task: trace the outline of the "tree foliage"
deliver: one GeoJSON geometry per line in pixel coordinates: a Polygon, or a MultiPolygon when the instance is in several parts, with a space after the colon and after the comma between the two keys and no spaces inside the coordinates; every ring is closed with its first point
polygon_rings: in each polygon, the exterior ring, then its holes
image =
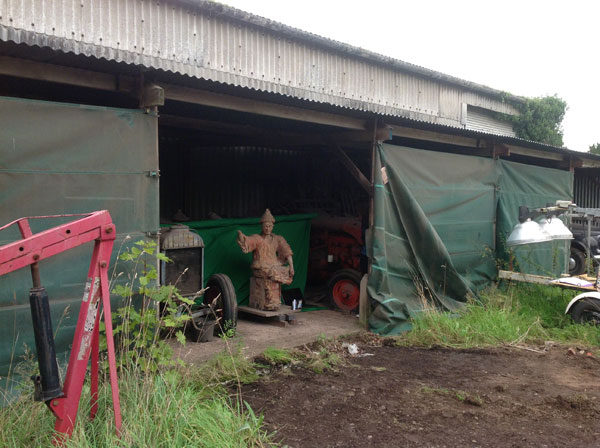
{"type": "Polygon", "coordinates": [[[589,146],[589,153],[594,154],[600,155],[600,143],[596,143],[589,146]]]}
{"type": "Polygon", "coordinates": [[[551,96],[532,98],[527,98],[524,103],[519,106],[520,111],[520,115],[513,118],[514,129],[518,137],[559,147],[563,147],[563,136],[562,123],[567,107],[567,103],[555,95],[551,96]]]}

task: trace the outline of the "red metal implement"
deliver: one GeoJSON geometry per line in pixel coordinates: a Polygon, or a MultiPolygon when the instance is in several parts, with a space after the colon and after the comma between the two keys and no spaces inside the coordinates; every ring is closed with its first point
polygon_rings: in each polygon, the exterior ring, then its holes
{"type": "MultiPolygon", "coordinates": [[[[92,403],[91,418],[95,417],[97,409],[100,306],[104,311],[103,316],[106,328],[108,358],[116,431],[120,434],[121,418],[112,325],[109,288],[108,283],[108,267],[115,238],[115,227],[108,211],[100,211],[85,215],[63,215],[21,218],[0,228],[2,230],[12,225],[18,225],[23,239],[0,247],[0,276],[27,266],[31,267],[34,286],[30,296],[33,316],[34,305],[39,298],[39,292],[44,290],[40,283],[38,262],[91,241],[95,243],[70,355],[66,377],[62,392],[53,390],[44,376],[41,359],[39,368],[42,373],[40,395],[56,417],[55,429],[57,433],[54,442],[59,445],[72,434],[88,364],[91,355],[91,385],[92,403]],[[38,218],[61,217],[65,216],[85,216],[72,222],[55,227],[33,235],[29,223],[30,219],[38,218]]],[[[47,352],[40,349],[38,338],[44,338],[36,333],[36,346],[38,346],[38,357],[44,355],[56,364],[53,340],[49,345],[51,350],[47,352]]],[[[45,306],[37,306],[36,311],[52,328],[45,306]]]]}

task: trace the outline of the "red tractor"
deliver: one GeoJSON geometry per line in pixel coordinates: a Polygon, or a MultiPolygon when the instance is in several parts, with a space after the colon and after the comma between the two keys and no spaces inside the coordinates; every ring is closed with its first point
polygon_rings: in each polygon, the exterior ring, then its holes
{"type": "Polygon", "coordinates": [[[341,217],[321,216],[312,221],[310,247],[310,256],[308,277],[311,284],[322,284],[327,283],[328,296],[332,304],[343,310],[354,311],[358,309],[360,292],[360,282],[365,268],[361,264],[361,259],[364,259],[364,246],[361,219],[352,217],[341,217]]]}

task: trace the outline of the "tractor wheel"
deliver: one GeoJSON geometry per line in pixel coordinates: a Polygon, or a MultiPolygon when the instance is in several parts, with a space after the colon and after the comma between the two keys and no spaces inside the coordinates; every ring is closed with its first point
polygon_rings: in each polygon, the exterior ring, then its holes
{"type": "Polygon", "coordinates": [[[600,300],[589,298],[585,298],[574,304],[569,313],[575,322],[581,324],[590,323],[594,325],[600,325],[600,300]]]}
{"type": "Polygon", "coordinates": [[[204,295],[203,300],[204,305],[211,306],[218,321],[215,327],[215,333],[221,334],[231,329],[235,329],[237,324],[237,303],[235,290],[229,277],[224,274],[214,274],[209,279],[207,283],[207,290],[204,295]]]}
{"type": "Polygon", "coordinates": [[[571,247],[570,253],[569,268],[569,274],[572,276],[580,275],[584,273],[586,269],[586,254],[581,250],[575,247],[571,247]]]}
{"type": "Polygon", "coordinates": [[[359,272],[352,269],[345,269],[335,272],[329,281],[328,284],[329,295],[332,303],[338,308],[343,310],[352,311],[356,310],[359,305],[360,287],[360,283],[362,275],[359,272]]]}

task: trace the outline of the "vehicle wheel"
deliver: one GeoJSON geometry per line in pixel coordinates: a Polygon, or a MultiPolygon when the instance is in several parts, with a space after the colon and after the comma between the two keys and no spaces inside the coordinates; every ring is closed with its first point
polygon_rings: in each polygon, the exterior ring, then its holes
{"type": "Polygon", "coordinates": [[[207,283],[207,290],[203,297],[203,301],[204,305],[211,306],[218,321],[215,327],[215,333],[220,334],[228,330],[236,328],[237,322],[237,302],[235,290],[229,277],[224,274],[214,274],[209,279],[207,283]]]}
{"type": "Polygon", "coordinates": [[[594,325],[600,325],[600,301],[595,299],[585,298],[574,304],[569,313],[575,322],[581,324],[590,323],[594,325]]]}
{"type": "Polygon", "coordinates": [[[579,249],[575,247],[571,247],[570,253],[569,268],[569,274],[572,276],[580,275],[585,272],[586,264],[586,256],[584,252],[579,249]]]}
{"type": "Polygon", "coordinates": [[[359,305],[360,289],[360,283],[362,275],[357,271],[350,269],[336,271],[329,281],[328,284],[329,295],[332,303],[338,308],[343,310],[352,311],[357,309],[359,305]]]}

